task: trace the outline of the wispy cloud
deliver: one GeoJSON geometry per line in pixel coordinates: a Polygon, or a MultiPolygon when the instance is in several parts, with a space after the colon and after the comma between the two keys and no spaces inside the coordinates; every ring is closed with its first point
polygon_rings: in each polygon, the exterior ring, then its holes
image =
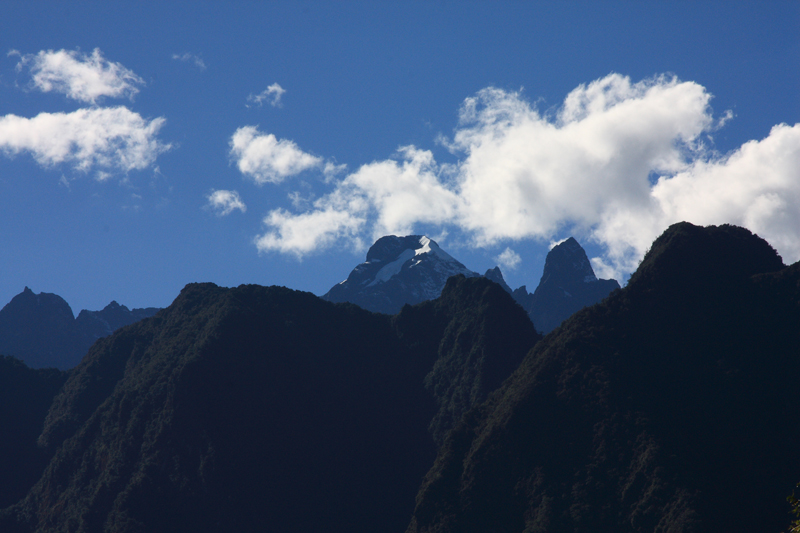
{"type": "Polygon", "coordinates": [[[323,159],[304,152],[292,141],[284,139],[278,139],[272,134],[262,134],[256,126],[245,126],[236,130],[230,141],[230,154],[240,171],[254,180],[257,184],[272,183],[278,183],[289,177],[313,168],[320,167],[323,163],[323,159]]]}
{"type": "Polygon", "coordinates": [[[513,270],[517,268],[521,261],[521,257],[515,251],[508,247],[502,252],[502,253],[495,258],[498,263],[503,266],[509,269],[513,270]]]}
{"type": "MultiPolygon", "coordinates": [[[[106,60],[99,49],[95,49],[90,56],[77,51],[62,50],[57,51],[49,50],[22,56],[16,68],[18,72],[28,68],[32,77],[31,86],[43,92],[59,92],[74,100],[94,104],[104,97],[132,99],[139,91],[138,87],[145,84],[144,80],[121,64],[106,60]]],[[[13,51],[9,55],[17,54],[19,52],[13,51]]]]}
{"type": "Polygon", "coordinates": [[[216,190],[207,196],[208,203],[207,207],[216,212],[218,216],[225,216],[238,209],[242,212],[246,212],[246,206],[241,199],[238,191],[222,190],[216,190]]]}
{"type": "Polygon", "coordinates": [[[247,101],[261,107],[264,101],[269,101],[270,105],[274,107],[282,107],[281,97],[286,91],[278,83],[274,83],[257,95],[251,94],[247,97],[247,101]]]}
{"type": "Polygon", "coordinates": [[[197,55],[188,52],[181,54],[173,54],[171,59],[191,63],[201,70],[206,70],[207,67],[205,63],[202,58],[197,55]]]}
{"type": "MultiPolygon", "coordinates": [[[[547,243],[565,232],[599,243],[605,253],[592,261],[599,276],[621,279],[633,270],[655,237],[671,224],[683,220],[699,224],[733,223],[745,226],[770,241],[788,261],[800,260],[800,125],[776,125],[765,139],[751,141],[728,154],[720,155],[703,143],[732,116],[726,112],[716,120],[709,105],[712,95],[700,84],[662,75],[636,83],[617,73],[575,88],[555,113],[541,113],[519,93],[489,87],[464,101],[455,133],[442,143],[459,158],[455,164],[439,165],[431,152],[412,146],[402,147],[395,157],[366,164],[337,180],[330,179],[332,190],[298,213],[275,209],[264,220],[266,231],[257,239],[258,248],[300,255],[323,249],[342,240],[353,242],[389,233],[410,233],[421,224],[459,230],[476,247],[487,248],[526,239],[547,243]]],[[[291,153],[304,154],[292,142],[291,153]]]]}
{"type": "Polygon", "coordinates": [[[170,149],[170,145],[158,141],[157,134],[165,122],[164,117],[148,120],[124,107],[82,109],[69,113],[41,113],[31,119],[10,114],[0,117],[0,150],[10,157],[26,151],[42,166],[49,167],[63,163],[72,164],[76,170],[86,172],[96,169],[98,178],[102,180],[115,172],[126,172],[147,167],[154,163],[158,155],[170,149]]]}

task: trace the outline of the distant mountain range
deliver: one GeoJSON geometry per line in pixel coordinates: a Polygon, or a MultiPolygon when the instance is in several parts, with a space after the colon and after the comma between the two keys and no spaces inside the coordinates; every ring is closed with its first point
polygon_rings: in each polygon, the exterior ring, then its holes
{"type": "MultiPolygon", "coordinates": [[[[168,308],[96,341],[79,365],[68,372],[30,369],[12,357],[0,358],[0,527],[3,533],[289,531],[448,533],[635,532],[786,531],[790,520],[787,498],[800,476],[800,262],[787,267],[769,244],[741,227],[674,225],[656,240],[626,287],[577,312],[542,338],[508,289],[484,276],[450,276],[438,298],[407,306],[391,316],[280,287],[188,285],[168,308]]],[[[568,294],[575,277],[550,274],[548,283],[568,294]]],[[[578,254],[565,253],[574,273],[586,272],[578,254]]]]}
{"type": "MultiPolygon", "coordinates": [[[[77,365],[95,341],[112,333],[122,327],[154,315],[159,308],[144,308],[130,309],[113,301],[101,311],[82,310],[76,318],[67,302],[57,295],[48,293],[37,294],[26,288],[0,310],[0,354],[17,357],[33,369],[51,367],[67,370],[77,365]]],[[[439,297],[449,277],[460,274],[470,278],[479,276],[439,247],[433,240],[420,235],[402,237],[387,236],[378,240],[368,251],[366,261],[355,268],[345,281],[334,286],[321,298],[333,302],[351,302],[371,311],[392,314],[399,312],[404,305],[413,305],[439,297]]],[[[499,284],[525,309],[538,331],[548,333],[577,310],[598,302],[619,286],[615,280],[599,280],[595,277],[585,253],[575,239],[571,238],[552,249],[546,259],[544,273],[535,292],[530,295],[524,286],[512,291],[505,281],[499,267],[487,271],[483,276],[499,284]]]]}
{"type": "MultiPolygon", "coordinates": [[[[411,305],[438,297],[450,276],[462,274],[468,277],[479,276],[440,248],[436,242],[425,236],[413,235],[404,237],[392,236],[381,237],[368,251],[366,261],[355,267],[346,280],[332,287],[322,298],[334,302],[351,302],[371,311],[392,314],[399,312],[404,305],[411,305]]],[[[505,281],[499,267],[488,270],[484,276],[499,284],[526,310],[538,331],[548,333],[576,311],[599,302],[620,285],[614,280],[600,280],[595,276],[585,252],[575,239],[571,237],[550,250],[546,258],[544,272],[536,291],[530,295],[524,286],[512,291],[505,281]]]]}
{"type": "Polygon", "coordinates": [[[322,298],[335,303],[350,302],[374,312],[394,314],[400,311],[404,305],[411,305],[438,298],[449,277],[460,274],[470,277],[479,276],[440,248],[436,242],[422,235],[400,236],[386,236],[378,239],[368,251],[365,262],[355,267],[346,280],[332,287],[322,298]]]}
{"type": "Polygon", "coordinates": [[[51,367],[68,370],[77,364],[96,340],[109,335],[119,328],[155,314],[159,308],[142,308],[130,310],[114,301],[100,311],[82,310],[76,319],[67,302],[58,295],[47,293],[36,294],[27,287],[0,310],[0,354],[13,356],[25,362],[31,368],[51,367]]]}

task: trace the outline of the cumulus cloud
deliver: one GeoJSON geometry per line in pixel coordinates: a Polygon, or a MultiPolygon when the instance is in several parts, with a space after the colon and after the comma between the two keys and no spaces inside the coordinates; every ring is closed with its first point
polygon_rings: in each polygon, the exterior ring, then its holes
{"type": "Polygon", "coordinates": [[[519,265],[521,261],[521,257],[515,251],[508,247],[499,255],[495,258],[498,263],[509,269],[514,270],[519,265]]]}
{"type": "Polygon", "coordinates": [[[69,113],[42,113],[32,118],[21,117],[11,114],[0,117],[0,150],[10,157],[23,152],[30,153],[39,164],[48,167],[63,163],[70,163],[79,171],[97,170],[99,180],[116,171],[126,172],[150,166],[160,154],[170,149],[170,145],[162,143],[155,137],[166,120],[162,118],[148,120],[124,107],[82,109],[69,113]]]}
{"type": "Polygon", "coordinates": [[[235,161],[241,173],[251,177],[257,184],[272,183],[278,183],[289,177],[310,169],[320,167],[323,163],[323,159],[304,152],[292,141],[284,139],[278,139],[272,134],[263,134],[254,126],[245,126],[236,130],[230,141],[230,155],[235,161]]]}
{"type": "Polygon", "coordinates": [[[278,83],[274,83],[257,95],[251,94],[247,97],[247,101],[253,103],[259,107],[263,106],[263,102],[268,100],[271,106],[276,107],[282,107],[281,98],[286,91],[278,83]]]}
{"type": "Polygon", "coordinates": [[[17,67],[18,72],[28,68],[32,77],[31,86],[43,92],[59,92],[74,100],[94,104],[103,97],[122,98],[131,98],[140,91],[137,87],[145,84],[144,80],[121,64],[106,60],[99,49],[95,49],[90,56],[77,51],[62,50],[57,51],[49,50],[31,54],[22,55],[17,67]]]}
{"type": "MultiPolygon", "coordinates": [[[[489,87],[466,99],[460,110],[458,128],[443,144],[459,158],[454,165],[438,165],[431,152],[411,146],[401,148],[396,157],[366,164],[333,183],[333,190],[302,212],[273,211],[265,220],[269,245],[260,249],[303,254],[332,245],[339,239],[357,239],[389,233],[411,233],[420,223],[461,230],[475,247],[492,247],[529,238],[545,244],[566,230],[600,244],[605,254],[592,260],[599,275],[621,279],[633,270],[651,243],[669,224],[683,220],[699,224],[733,223],[743,225],[770,241],[788,261],[800,260],[800,125],[776,125],[766,139],[749,142],[728,154],[718,155],[703,143],[732,116],[727,112],[717,121],[709,105],[712,95],[700,84],[662,75],[634,83],[627,77],[614,73],[572,90],[555,114],[542,114],[519,93],[489,87]]],[[[292,143],[291,150],[303,153],[292,143]]]]}
{"type": "Polygon", "coordinates": [[[173,54],[172,57],[173,60],[177,60],[194,64],[198,68],[201,70],[205,70],[207,67],[203,59],[196,55],[188,52],[181,54],[173,54]]]}
{"type": "Polygon", "coordinates": [[[220,216],[225,216],[238,209],[242,212],[246,212],[246,206],[241,199],[238,191],[222,190],[215,190],[207,196],[208,202],[207,207],[215,212],[220,216]]]}
{"type": "Polygon", "coordinates": [[[256,238],[255,243],[260,252],[276,251],[295,255],[299,259],[304,255],[330,246],[338,240],[350,240],[354,248],[364,247],[359,234],[366,220],[357,214],[361,210],[359,205],[352,209],[339,209],[327,202],[320,202],[312,212],[295,215],[280,209],[271,211],[263,221],[271,230],[256,238]]]}

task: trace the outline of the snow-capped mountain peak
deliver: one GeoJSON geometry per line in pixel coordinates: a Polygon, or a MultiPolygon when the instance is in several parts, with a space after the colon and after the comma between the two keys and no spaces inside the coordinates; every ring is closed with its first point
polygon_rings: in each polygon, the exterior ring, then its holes
{"type": "Polygon", "coordinates": [[[378,239],[367,253],[366,261],[355,268],[346,280],[333,287],[323,298],[335,302],[351,302],[373,311],[388,313],[396,313],[406,304],[414,304],[438,297],[449,277],[458,274],[463,274],[469,277],[478,276],[439,247],[437,243],[426,236],[418,235],[409,236],[388,236],[378,239]]]}

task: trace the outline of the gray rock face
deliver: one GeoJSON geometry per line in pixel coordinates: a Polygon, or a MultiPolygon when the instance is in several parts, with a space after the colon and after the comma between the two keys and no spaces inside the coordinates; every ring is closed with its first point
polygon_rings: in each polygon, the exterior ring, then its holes
{"type": "MultiPolygon", "coordinates": [[[[596,277],[584,250],[574,238],[570,238],[554,247],[547,255],[542,277],[536,291],[527,298],[529,315],[535,326],[540,332],[547,333],[559,326],[563,321],[582,308],[599,302],[614,290],[620,288],[619,283],[615,280],[603,280],[596,277]]],[[[523,295],[515,295],[515,299],[519,302],[523,295]]]]}
{"type": "Polygon", "coordinates": [[[65,370],[76,366],[96,340],[109,335],[119,328],[155,314],[159,308],[129,309],[113,301],[101,311],[82,310],[76,320],[71,308],[65,300],[56,294],[46,293],[36,294],[26,286],[24,291],[16,296],[0,310],[0,354],[13,356],[23,361],[31,368],[53,367],[65,370]]]}
{"type": "Polygon", "coordinates": [[[379,239],[368,251],[365,262],[357,266],[344,281],[331,288],[322,298],[332,302],[351,302],[373,312],[395,314],[406,304],[415,304],[437,298],[441,293],[449,277],[460,274],[470,277],[479,276],[440,248],[435,241],[420,235],[403,236],[386,236],[379,239]]]}

